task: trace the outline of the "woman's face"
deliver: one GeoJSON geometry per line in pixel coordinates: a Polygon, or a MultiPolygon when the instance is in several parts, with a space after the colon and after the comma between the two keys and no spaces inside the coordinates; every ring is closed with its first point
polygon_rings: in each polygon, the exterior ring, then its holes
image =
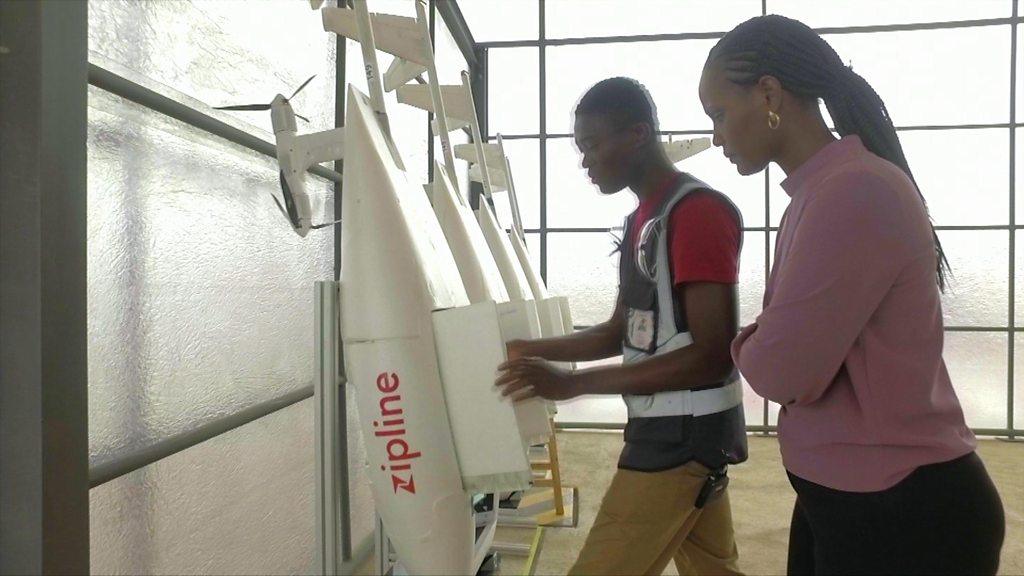
{"type": "Polygon", "coordinates": [[[704,68],[699,86],[699,96],[706,114],[710,117],[713,123],[713,145],[722,148],[725,156],[736,166],[739,173],[743,175],[755,174],[764,169],[772,159],[772,144],[775,135],[768,125],[768,101],[759,86],[742,86],[727,79],[720,59],[710,63],[704,68]]]}

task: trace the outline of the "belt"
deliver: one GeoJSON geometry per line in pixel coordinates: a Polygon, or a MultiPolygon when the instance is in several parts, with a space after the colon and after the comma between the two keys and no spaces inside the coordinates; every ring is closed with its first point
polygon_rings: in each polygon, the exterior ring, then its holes
{"type": "Polygon", "coordinates": [[[662,392],[651,395],[623,395],[629,418],[644,418],[674,416],[701,416],[723,412],[741,404],[743,393],[740,381],[737,379],[722,387],[697,391],[686,390],[662,392]]]}

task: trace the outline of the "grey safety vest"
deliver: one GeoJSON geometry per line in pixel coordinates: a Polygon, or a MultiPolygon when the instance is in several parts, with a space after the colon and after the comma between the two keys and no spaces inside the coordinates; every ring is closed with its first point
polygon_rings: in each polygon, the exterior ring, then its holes
{"type": "MultiPolygon", "coordinates": [[[[746,460],[746,441],[742,408],[742,389],[738,374],[735,370],[725,381],[697,389],[660,392],[652,395],[623,395],[629,416],[625,432],[626,445],[620,458],[619,467],[651,471],[668,469],[694,459],[711,468],[746,460]]],[[[689,346],[693,341],[687,325],[683,304],[674,297],[669,251],[669,216],[675,206],[690,193],[697,190],[712,190],[708,185],[686,174],[681,174],[674,190],[665,195],[652,218],[642,225],[634,242],[635,213],[627,218],[620,262],[620,294],[623,300],[626,327],[622,346],[624,363],[632,363],[689,346]]],[[[740,212],[724,195],[714,192],[731,206],[743,225],[740,212]]]]}

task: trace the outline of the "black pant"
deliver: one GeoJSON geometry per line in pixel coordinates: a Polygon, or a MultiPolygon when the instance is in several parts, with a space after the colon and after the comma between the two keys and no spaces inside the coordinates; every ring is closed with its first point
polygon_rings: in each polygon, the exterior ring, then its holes
{"type": "Polygon", "coordinates": [[[791,525],[788,564],[788,574],[996,574],[1005,528],[1003,507],[997,491],[979,457],[974,452],[954,460],[920,467],[894,487],[880,492],[860,493],[837,491],[788,474],[797,496],[791,525]]]}

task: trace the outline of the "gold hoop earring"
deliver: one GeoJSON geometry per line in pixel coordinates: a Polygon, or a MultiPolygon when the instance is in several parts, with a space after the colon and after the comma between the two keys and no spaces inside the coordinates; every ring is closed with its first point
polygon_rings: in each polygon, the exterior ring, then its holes
{"type": "Polygon", "coordinates": [[[771,130],[775,130],[779,128],[781,122],[781,118],[776,112],[769,110],[768,113],[768,125],[771,130]]]}

